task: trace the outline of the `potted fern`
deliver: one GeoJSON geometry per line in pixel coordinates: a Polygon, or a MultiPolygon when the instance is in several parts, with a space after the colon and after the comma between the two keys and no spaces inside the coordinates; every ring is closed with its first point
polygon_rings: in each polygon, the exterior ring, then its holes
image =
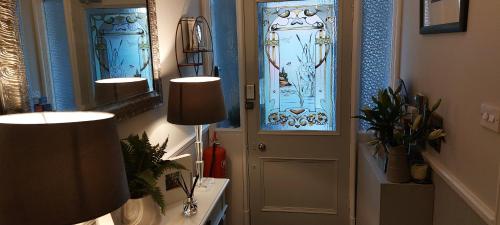
{"type": "MultiPolygon", "coordinates": [[[[146,219],[145,212],[156,211],[155,208],[159,207],[162,214],[165,212],[165,204],[163,195],[161,190],[158,186],[158,180],[166,169],[183,169],[182,166],[172,161],[162,159],[168,142],[168,138],[161,144],[152,145],[145,131],[141,136],[137,135],[133,135],[121,140],[121,147],[125,164],[126,172],[131,198],[123,208],[123,215],[122,219],[125,224],[140,224],[142,220],[146,219]],[[158,207],[152,206],[148,207],[145,205],[152,200],[158,207]],[[145,208],[151,208],[152,210],[145,210],[145,208]]],[[[157,217],[153,215],[153,219],[157,217]]]]}

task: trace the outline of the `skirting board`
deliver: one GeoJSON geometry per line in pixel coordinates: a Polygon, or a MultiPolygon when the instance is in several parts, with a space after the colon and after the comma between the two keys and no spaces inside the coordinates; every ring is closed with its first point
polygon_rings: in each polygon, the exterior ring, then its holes
{"type": "Polygon", "coordinates": [[[488,205],[484,202],[452,173],[441,161],[439,158],[439,154],[432,150],[425,150],[422,154],[434,171],[436,173],[468,204],[471,209],[475,212],[489,225],[500,225],[500,221],[496,222],[496,214],[494,210],[488,207],[488,205]]]}

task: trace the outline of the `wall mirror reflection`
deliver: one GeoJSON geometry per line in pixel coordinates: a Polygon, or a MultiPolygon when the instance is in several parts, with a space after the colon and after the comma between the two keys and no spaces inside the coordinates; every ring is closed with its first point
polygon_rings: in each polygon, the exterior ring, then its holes
{"type": "MultiPolygon", "coordinates": [[[[17,11],[19,23],[21,44],[26,68],[26,73],[31,111],[66,111],[103,109],[103,111],[119,111],[132,101],[136,102],[148,98],[160,98],[157,102],[161,102],[158,75],[156,69],[152,41],[157,39],[151,35],[150,11],[147,0],[37,0],[27,1],[19,0],[17,11]]],[[[157,25],[153,24],[155,30],[157,25]]]]}

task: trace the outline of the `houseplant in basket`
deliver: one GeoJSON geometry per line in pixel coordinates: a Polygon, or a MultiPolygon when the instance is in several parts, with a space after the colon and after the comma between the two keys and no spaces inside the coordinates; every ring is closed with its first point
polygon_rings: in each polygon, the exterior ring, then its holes
{"type": "Polygon", "coordinates": [[[126,172],[131,198],[123,208],[123,224],[135,225],[140,224],[142,220],[149,219],[144,215],[147,202],[154,202],[158,207],[151,206],[148,208],[159,208],[163,214],[165,210],[165,206],[163,194],[157,184],[158,180],[166,169],[183,169],[183,167],[175,162],[161,159],[165,153],[165,149],[167,145],[168,138],[162,144],[152,145],[145,131],[141,136],[137,135],[133,135],[121,140],[121,146],[124,159],[126,172]]]}

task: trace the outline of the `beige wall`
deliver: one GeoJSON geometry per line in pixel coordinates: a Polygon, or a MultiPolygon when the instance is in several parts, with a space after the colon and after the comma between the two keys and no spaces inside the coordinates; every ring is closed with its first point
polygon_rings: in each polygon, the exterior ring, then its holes
{"type": "Polygon", "coordinates": [[[182,145],[187,139],[191,139],[194,134],[192,127],[188,126],[180,126],[169,124],[166,119],[166,106],[168,98],[168,89],[169,79],[177,76],[177,69],[174,51],[175,43],[175,34],[177,23],[181,16],[196,16],[200,14],[200,0],[156,0],[157,5],[159,41],[160,47],[161,74],[164,98],[164,104],[157,109],[144,113],[126,121],[122,122],[118,125],[120,136],[124,137],[130,134],[141,133],[145,130],[150,136],[152,143],[160,142],[169,136],[169,141],[167,149],[176,149],[182,145]]]}
{"type": "MultiPolygon", "coordinates": [[[[444,125],[449,135],[440,155],[440,159],[447,168],[483,201],[492,210],[496,210],[498,168],[500,160],[500,135],[485,129],[479,125],[481,103],[491,102],[500,107],[500,43],[498,38],[500,34],[500,1],[493,0],[470,1],[468,31],[464,33],[425,35],[419,35],[419,0],[408,0],[404,2],[401,70],[401,77],[410,84],[412,92],[420,92],[429,96],[434,101],[438,98],[443,98],[443,103],[438,112],[445,118],[444,125]]],[[[445,213],[438,208],[442,205],[439,200],[445,200],[438,196],[436,221],[440,224],[454,224],[443,222],[447,218],[439,218],[456,215],[445,213]]]]}
{"type": "Polygon", "coordinates": [[[453,190],[439,177],[435,175],[434,178],[435,191],[434,216],[434,225],[487,225],[487,223],[482,220],[465,202],[457,193],[453,190]]]}
{"type": "MultiPolygon", "coordinates": [[[[169,143],[167,149],[177,149],[186,141],[192,138],[194,134],[192,127],[171,125],[166,120],[166,110],[168,87],[168,80],[174,76],[177,72],[174,50],[174,41],[177,24],[179,18],[184,15],[193,16],[197,16],[201,14],[200,0],[157,0],[158,23],[160,46],[161,68],[161,74],[163,81],[164,103],[162,107],[155,110],[147,112],[129,120],[119,124],[119,132],[122,137],[126,136],[132,133],[138,133],[146,130],[150,135],[153,143],[161,141],[168,136],[170,137],[169,143]]],[[[244,195],[243,191],[244,167],[244,138],[242,129],[232,131],[222,131],[218,132],[220,141],[226,150],[228,176],[231,180],[227,192],[227,199],[229,204],[228,215],[228,224],[239,225],[243,225],[245,217],[244,208],[244,195]]]]}

